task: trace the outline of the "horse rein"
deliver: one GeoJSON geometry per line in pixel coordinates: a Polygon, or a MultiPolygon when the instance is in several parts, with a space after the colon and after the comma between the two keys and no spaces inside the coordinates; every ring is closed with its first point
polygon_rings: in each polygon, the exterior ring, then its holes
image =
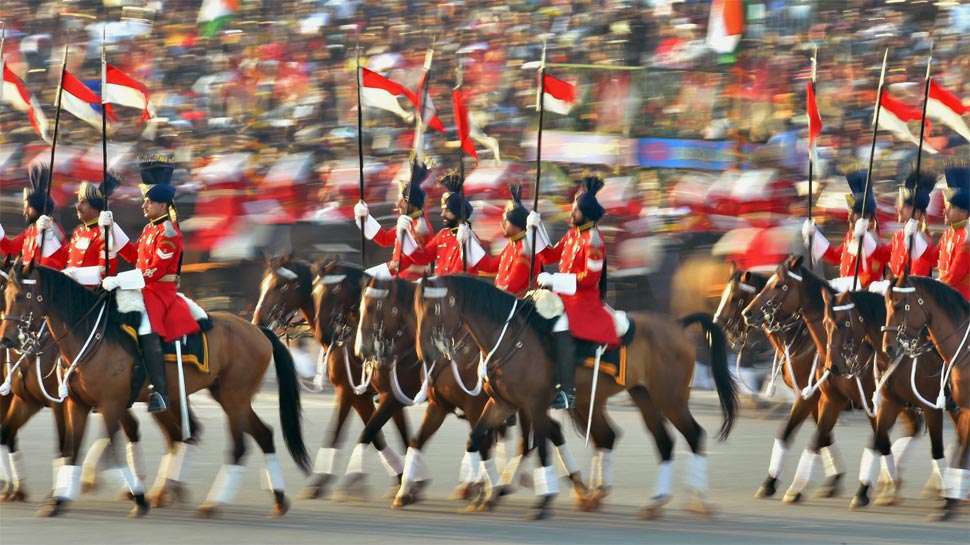
{"type": "MultiPolygon", "coordinates": [[[[903,319],[897,327],[885,326],[881,328],[882,333],[896,331],[896,342],[903,350],[904,355],[911,358],[915,358],[936,349],[932,342],[928,337],[929,329],[929,315],[924,307],[924,301],[922,297],[916,295],[916,301],[924,316],[923,324],[914,336],[910,336],[907,331],[907,326],[909,322],[909,313],[911,309],[910,294],[915,294],[915,287],[910,286],[902,288],[896,287],[891,288],[893,292],[905,294],[903,319]]],[[[944,337],[941,341],[951,336],[953,332],[944,337]]],[[[959,331],[959,327],[953,331],[959,331]]]]}

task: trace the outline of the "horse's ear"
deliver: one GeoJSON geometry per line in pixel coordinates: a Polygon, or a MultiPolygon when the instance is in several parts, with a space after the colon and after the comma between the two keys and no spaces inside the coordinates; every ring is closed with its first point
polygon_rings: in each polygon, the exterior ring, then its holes
{"type": "Polygon", "coordinates": [[[729,273],[729,278],[734,278],[736,273],[739,271],[736,261],[732,260],[728,262],[730,266],[729,273]]]}
{"type": "Polygon", "coordinates": [[[801,255],[796,255],[798,256],[793,256],[793,259],[791,259],[791,266],[789,267],[791,270],[795,270],[801,267],[805,258],[801,255]]]}
{"type": "Polygon", "coordinates": [[[738,280],[743,283],[748,284],[750,283],[750,271],[746,270],[743,271],[740,271],[739,275],[738,273],[738,280]]]}
{"type": "Polygon", "coordinates": [[[21,276],[25,277],[29,275],[33,272],[34,266],[33,260],[29,262],[25,263],[22,268],[21,275],[21,276]]]}

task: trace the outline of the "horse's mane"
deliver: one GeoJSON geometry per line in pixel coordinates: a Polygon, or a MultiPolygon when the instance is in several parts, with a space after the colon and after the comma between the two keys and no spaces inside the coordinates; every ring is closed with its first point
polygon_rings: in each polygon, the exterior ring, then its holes
{"type": "Polygon", "coordinates": [[[920,292],[933,299],[952,320],[959,322],[965,319],[970,312],[970,303],[962,295],[962,294],[950,286],[933,278],[918,276],[909,276],[908,278],[920,292]]]}
{"type": "MultiPolygon", "coordinates": [[[[40,294],[47,302],[46,306],[49,313],[68,327],[72,327],[75,333],[86,335],[94,328],[100,311],[96,306],[100,300],[98,293],[90,290],[59,271],[43,266],[34,267],[40,278],[40,294]]],[[[119,312],[112,297],[107,312],[108,327],[104,328],[105,339],[124,346],[134,341],[120,326],[125,325],[137,328],[142,317],[138,311],[125,313],[119,312]]]]}
{"type": "Polygon", "coordinates": [[[848,297],[862,316],[863,320],[880,324],[884,324],[886,320],[886,309],[884,297],[877,293],[866,291],[849,291],[848,297]]]}
{"type": "MultiPolygon", "coordinates": [[[[457,299],[464,301],[469,309],[473,309],[487,318],[499,324],[503,324],[508,317],[516,297],[502,290],[483,280],[463,274],[436,277],[436,281],[451,289],[457,299]]],[[[534,303],[528,299],[520,299],[519,303],[521,310],[516,311],[518,315],[526,318],[526,322],[541,333],[546,333],[550,332],[554,323],[558,318],[548,319],[542,317],[535,310],[534,303]]]]}
{"type": "Polygon", "coordinates": [[[806,310],[824,311],[824,302],[821,296],[821,290],[828,291],[832,296],[836,295],[836,292],[826,280],[813,272],[804,265],[799,268],[799,273],[802,277],[806,287],[806,290],[809,296],[805,305],[806,310]]]}

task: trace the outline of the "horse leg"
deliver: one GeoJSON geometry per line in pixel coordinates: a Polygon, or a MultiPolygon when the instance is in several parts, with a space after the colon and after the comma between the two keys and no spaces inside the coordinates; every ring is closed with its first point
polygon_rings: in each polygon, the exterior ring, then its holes
{"type": "MultiPolygon", "coordinates": [[[[706,500],[708,489],[708,468],[705,450],[705,432],[690,412],[686,398],[680,403],[663,411],[673,426],[683,435],[691,450],[687,463],[684,478],[685,484],[694,497],[691,503],[691,510],[712,517],[715,507],[706,500]]],[[[668,401],[667,406],[671,405],[668,401]]]]}
{"type": "Polygon", "coordinates": [[[629,390],[629,394],[641,413],[644,423],[653,436],[661,459],[656,476],[655,493],[649,504],[641,513],[642,517],[646,519],[655,519],[659,514],[659,509],[671,501],[672,495],[673,473],[673,463],[672,458],[674,442],[667,430],[662,416],[659,410],[655,405],[647,389],[640,385],[629,390]]]}
{"type": "Polygon", "coordinates": [[[273,432],[258,416],[250,405],[249,410],[247,431],[263,452],[266,466],[264,474],[263,485],[274,495],[274,508],[269,517],[274,518],[283,516],[289,509],[290,503],[285,494],[285,484],[273,438],[273,432]]]}
{"type": "MultiPolygon", "coordinates": [[[[591,439],[595,448],[595,453],[592,460],[587,494],[580,496],[581,500],[577,507],[586,511],[599,509],[603,500],[611,493],[613,482],[613,452],[617,436],[613,425],[605,409],[606,397],[599,397],[593,409],[592,422],[590,426],[591,439]]],[[[584,429],[589,419],[589,389],[580,387],[577,391],[577,402],[576,409],[571,413],[577,425],[584,429]]]]}
{"type": "MultiPolygon", "coordinates": [[[[167,507],[177,501],[182,502],[188,501],[187,492],[184,485],[185,475],[195,449],[193,444],[181,441],[181,423],[178,416],[172,411],[151,413],[166,439],[168,447],[160,462],[154,483],[147,495],[152,507],[158,508],[167,507]]],[[[123,427],[126,421],[122,419],[123,427]]]]}
{"type": "MultiPolygon", "coordinates": [[[[961,409],[958,420],[957,430],[960,446],[956,457],[954,467],[947,467],[944,473],[943,481],[944,487],[944,503],[941,509],[929,517],[931,521],[945,521],[951,519],[956,513],[957,507],[965,500],[970,489],[970,412],[965,405],[961,403],[961,409]]],[[[960,376],[954,373],[953,384],[959,384],[960,376]]]]}
{"type": "Polygon", "coordinates": [[[94,413],[90,418],[89,426],[93,429],[97,429],[96,437],[89,446],[82,465],[81,488],[81,494],[93,493],[97,488],[97,474],[104,465],[110,463],[108,460],[103,460],[107,452],[110,441],[106,433],[103,415],[99,413],[94,413]]]}
{"type": "Polygon", "coordinates": [[[196,517],[201,518],[210,518],[218,514],[219,508],[230,503],[234,498],[244,471],[244,467],[241,462],[246,452],[244,433],[249,428],[251,407],[248,406],[248,400],[243,400],[238,392],[230,394],[224,390],[220,390],[217,399],[227,416],[230,437],[232,441],[233,447],[229,457],[229,463],[223,464],[205,500],[196,510],[196,517]]]}
{"type": "Polygon", "coordinates": [[[534,471],[535,492],[538,500],[526,516],[526,520],[542,520],[551,515],[550,505],[558,494],[557,469],[548,462],[548,445],[547,440],[550,427],[550,422],[545,403],[538,405],[534,405],[527,409],[533,423],[533,433],[539,460],[538,467],[534,471]]]}
{"type": "MultiPolygon", "coordinates": [[[[487,464],[482,463],[482,452],[487,458],[491,444],[491,437],[496,429],[503,425],[507,419],[516,410],[506,404],[490,398],[486,403],[478,418],[469,415],[470,423],[475,422],[470,434],[466,448],[466,456],[468,460],[468,481],[474,483],[479,482],[485,473],[494,469],[487,464]]],[[[467,511],[482,510],[494,510],[501,495],[501,486],[492,486],[490,490],[484,494],[486,499],[468,507],[467,511]]],[[[488,476],[489,480],[497,477],[497,469],[488,476]]]]}
{"type": "Polygon", "coordinates": [[[509,495],[521,486],[531,486],[531,479],[528,474],[523,472],[521,464],[524,457],[528,455],[532,448],[529,441],[531,434],[531,420],[520,412],[519,419],[520,436],[518,440],[518,454],[509,459],[503,468],[500,478],[497,492],[499,497],[509,495]]]}
{"type": "MultiPolygon", "coordinates": [[[[118,419],[128,412],[122,404],[113,403],[99,407],[104,421],[106,435],[110,442],[107,447],[109,458],[119,464],[113,469],[120,472],[135,505],[128,515],[132,518],[140,518],[147,514],[149,507],[145,497],[145,488],[142,480],[135,469],[126,462],[119,462],[120,458],[116,454],[117,442],[115,441],[120,424],[118,419]]],[[[137,429],[134,434],[137,436],[137,429]]]]}
{"type": "Polygon", "coordinates": [[[410,443],[410,438],[409,425],[403,407],[399,410],[395,411],[392,415],[392,419],[398,432],[402,442],[402,446],[406,449],[410,443]]]}
{"type": "Polygon", "coordinates": [[[16,447],[16,439],[19,429],[24,426],[29,419],[40,410],[41,405],[30,402],[19,396],[12,396],[5,421],[0,429],[0,463],[4,464],[5,471],[9,477],[7,488],[0,497],[1,501],[27,501],[25,460],[22,452],[16,447]]]}
{"type": "Polygon", "coordinates": [[[40,507],[37,512],[38,516],[53,517],[62,514],[66,509],[68,504],[77,498],[80,487],[81,467],[77,465],[79,452],[91,407],[80,404],[69,397],[64,400],[68,434],[63,454],[65,458],[65,465],[60,467],[52,496],[48,502],[40,507]]]}
{"type": "MultiPolygon", "coordinates": [[[[373,442],[377,434],[394,413],[400,411],[404,406],[393,395],[383,394],[379,406],[365,426],[351,455],[345,475],[345,482],[341,490],[345,499],[348,495],[366,496],[362,489],[365,478],[363,467],[363,458],[367,446],[373,442]]],[[[382,462],[390,475],[398,480],[397,485],[403,472],[403,463],[390,446],[386,445],[384,449],[380,451],[382,462]]]]}
{"type": "MultiPolygon", "coordinates": [[[[876,414],[876,423],[871,448],[881,456],[882,475],[885,485],[874,502],[878,505],[892,505],[895,501],[896,491],[899,486],[897,468],[897,461],[894,455],[895,448],[890,439],[890,431],[904,408],[900,402],[893,396],[884,396],[876,414]]],[[[914,430],[910,429],[909,434],[896,442],[904,440],[908,443],[914,430]]]]}
{"type": "Polygon", "coordinates": [[[571,451],[566,444],[560,423],[553,419],[549,418],[550,426],[549,436],[552,443],[556,448],[556,452],[561,467],[565,473],[566,477],[571,483],[574,491],[580,502],[579,507],[583,506],[589,491],[587,486],[583,481],[580,468],[571,451]]]}
{"type": "Polygon", "coordinates": [[[944,452],[943,429],[943,410],[935,409],[928,409],[924,408],[924,417],[931,445],[931,455],[933,470],[931,476],[922,489],[921,495],[925,498],[941,498],[943,488],[942,479],[947,463],[944,452]]]}
{"type": "Polygon", "coordinates": [[[434,402],[430,402],[426,409],[422,423],[417,434],[411,441],[406,453],[400,487],[395,496],[391,508],[398,509],[416,502],[418,498],[414,490],[423,466],[423,448],[432,435],[439,429],[450,410],[434,402]]]}
{"type": "Polygon", "coordinates": [[[815,394],[807,400],[802,397],[800,392],[796,392],[796,397],[793,403],[788,417],[779,435],[774,441],[769,463],[768,475],[755,494],[754,498],[768,498],[773,497],[777,490],[778,481],[782,472],[789,448],[788,446],[802,424],[807,419],[809,415],[813,415],[813,420],[818,421],[818,415],[819,393],[815,394]]]}
{"type": "Polygon", "coordinates": [[[364,396],[356,396],[345,387],[336,387],[337,411],[333,413],[330,435],[324,442],[317,454],[314,465],[311,480],[297,496],[301,499],[316,499],[325,495],[328,486],[334,478],[335,474],[334,468],[338,451],[339,439],[350,410],[353,406],[357,411],[363,422],[367,422],[373,412],[373,403],[366,399],[370,411],[365,413],[363,408],[356,406],[354,398],[364,396]]]}

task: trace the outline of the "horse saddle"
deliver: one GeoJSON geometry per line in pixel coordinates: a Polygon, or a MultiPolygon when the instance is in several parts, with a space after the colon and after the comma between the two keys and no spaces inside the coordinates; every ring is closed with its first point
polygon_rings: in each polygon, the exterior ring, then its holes
{"type": "MultiPolygon", "coordinates": [[[[627,348],[636,334],[634,322],[630,321],[622,311],[613,311],[615,320],[617,314],[621,314],[626,321],[622,335],[618,326],[618,332],[621,336],[620,345],[607,348],[600,358],[599,371],[610,375],[619,385],[624,386],[626,373],[627,359],[627,348]]],[[[594,369],[596,362],[596,351],[598,345],[591,343],[579,343],[578,349],[583,359],[583,366],[594,369]]]]}
{"type": "MultiPolygon", "coordinates": [[[[210,372],[208,362],[208,348],[207,333],[203,331],[198,333],[186,336],[181,338],[181,351],[183,364],[191,364],[197,367],[199,371],[207,374],[210,372]]],[[[165,363],[177,363],[178,357],[175,346],[175,342],[162,342],[165,363]]],[[[129,325],[122,325],[122,328],[137,344],[138,340],[137,330],[129,325]]]]}

